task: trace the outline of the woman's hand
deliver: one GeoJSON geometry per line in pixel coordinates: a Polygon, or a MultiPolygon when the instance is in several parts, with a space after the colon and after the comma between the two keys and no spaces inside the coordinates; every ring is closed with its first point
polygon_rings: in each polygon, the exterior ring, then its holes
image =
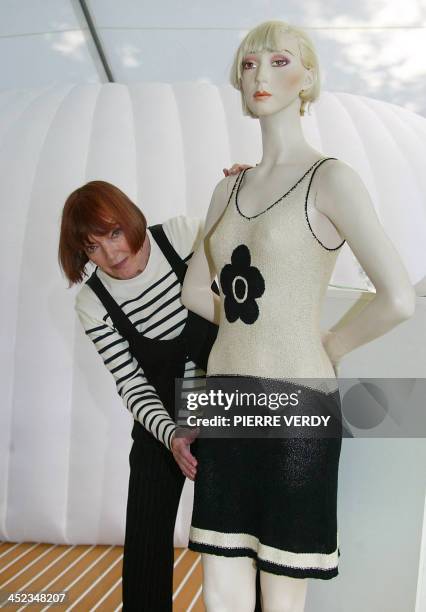
{"type": "Polygon", "coordinates": [[[239,174],[240,172],[244,170],[252,167],[251,165],[241,164],[234,163],[229,169],[225,168],[224,167],[223,172],[225,176],[226,177],[239,174]]]}
{"type": "Polygon", "coordinates": [[[199,434],[199,429],[194,429],[178,428],[173,437],[171,443],[171,449],[175,460],[184,475],[191,480],[195,480],[197,461],[190,451],[190,445],[199,434]]]}

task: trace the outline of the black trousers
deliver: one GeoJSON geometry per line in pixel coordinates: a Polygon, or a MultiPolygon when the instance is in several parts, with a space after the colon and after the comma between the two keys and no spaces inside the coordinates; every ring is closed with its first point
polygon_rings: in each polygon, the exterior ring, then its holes
{"type": "Polygon", "coordinates": [[[126,519],[125,541],[124,545],[122,591],[124,612],[172,612],[173,570],[174,557],[173,538],[177,511],[185,478],[176,463],[171,452],[159,442],[135,439],[129,456],[130,472],[126,519]]]}

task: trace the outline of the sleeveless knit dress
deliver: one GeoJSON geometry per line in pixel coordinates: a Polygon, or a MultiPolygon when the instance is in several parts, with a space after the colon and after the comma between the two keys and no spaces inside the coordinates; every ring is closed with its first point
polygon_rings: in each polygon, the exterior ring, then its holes
{"type": "Polygon", "coordinates": [[[312,231],[308,215],[309,191],[315,171],[329,158],[321,158],[313,165],[286,194],[253,217],[246,216],[239,207],[238,195],[246,170],[236,180],[225,211],[210,236],[207,245],[220,282],[221,309],[219,331],[208,360],[207,381],[214,388],[214,381],[229,377],[245,384],[301,393],[302,400],[292,414],[333,414],[335,426],[332,435],[319,436],[295,426],[290,436],[216,439],[198,438],[196,451],[198,462],[189,548],[196,551],[224,556],[253,558],[260,570],[292,577],[330,579],[338,574],[339,541],[337,523],[337,494],[338,472],[342,437],[340,401],[335,373],[320,339],[320,318],[323,301],[341,244],[331,249],[322,244],[312,231]]]}

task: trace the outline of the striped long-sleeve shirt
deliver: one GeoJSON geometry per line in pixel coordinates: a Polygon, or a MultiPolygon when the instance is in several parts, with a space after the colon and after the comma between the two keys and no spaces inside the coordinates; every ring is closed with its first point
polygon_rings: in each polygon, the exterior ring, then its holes
{"type": "MultiPolygon", "coordinates": [[[[88,285],[84,284],[77,295],[75,307],[86,334],[93,342],[105,365],[114,377],[118,393],[134,419],[138,421],[169,449],[176,426],[164,407],[155,389],[148,381],[141,367],[129,351],[129,344],[115,329],[109,316],[101,302],[88,285]]],[[[146,268],[140,275],[128,280],[116,280],[98,269],[97,273],[109,292],[139,331],[150,338],[161,340],[174,338],[180,334],[186,321],[187,311],[181,302],[181,286],[176,276],[153,238],[150,234],[151,252],[146,268]]],[[[163,224],[166,235],[181,258],[188,262],[202,234],[202,225],[200,220],[183,216],[179,216],[170,219],[163,224]]],[[[203,378],[205,373],[188,360],[185,365],[184,378],[195,380],[203,378]]]]}

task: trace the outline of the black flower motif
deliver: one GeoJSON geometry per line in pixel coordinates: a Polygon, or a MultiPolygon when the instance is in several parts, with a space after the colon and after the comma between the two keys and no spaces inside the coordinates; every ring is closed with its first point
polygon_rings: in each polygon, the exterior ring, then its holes
{"type": "Polygon", "coordinates": [[[265,285],[264,279],[258,268],[251,266],[251,257],[249,249],[246,245],[242,244],[234,249],[231,258],[231,264],[226,264],[222,269],[220,276],[220,282],[224,295],[225,293],[224,305],[226,317],[229,322],[234,323],[239,317],[245,324],[253,324],[257,319],[259,315],[259,308],[256,302],[256,298],[259,298],[264,293],[265,285]]]}

